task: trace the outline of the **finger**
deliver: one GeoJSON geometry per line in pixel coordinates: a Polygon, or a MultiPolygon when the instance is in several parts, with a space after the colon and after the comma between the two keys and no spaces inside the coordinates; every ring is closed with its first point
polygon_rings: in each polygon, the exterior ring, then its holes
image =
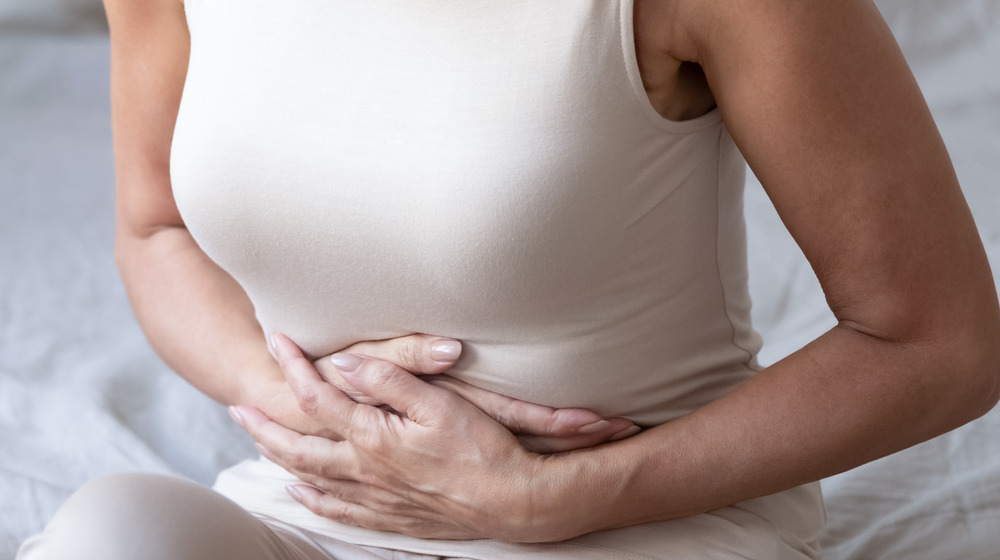
{"type": "Polygon", "coordinates": [[[341,439],[339,435],[302,411],[295,395],[286,381],[282,378],[273,390],[269,390],[264,398],[254,403],[243,403],[255,407],[262,411],[275,422],[298,433],[319,436],[337,440],[341,439]]]}
{"type": "Polygon", "coordinates": [[[634,425],[624,418],[605,419],[593,412],[578,408],[569,408],[559,409],[522,401],[470,385],[445,375],[426,380],[428,382],[456,393],[482,410],[491,417],[514,433],[542,436],[571,437],[581,435],[595,435],[597,441],[634,425]]]}
{"type": "Polygon", "coordinates": [[[356,461],[348,444],[319,437],[303,435],[288,429],[272,421],[260,411],[251,407],[230,407],[230,414],[254,439],[261,454],[273,462],[294,473],[305,473],[328,478],[351,478],[356,471],[356,461]]]}
{"type": "Polygon", "coordinates": [[[327,356],[313,362],[313,365],[323,380],[342,392],[354,402],[371,406],[377,406],[384,404],[362,393],[345,381],[327,356]]]}
{"type": "Polygon", "coordinates": [[[316,478],[312,480],[302,479],[303,481],[319,490],[323,493],[338,500],[362,506],[384,514],[428,516],[430,511],[425,507],[400,494],[368,484],[352,480],[330,479],[316,478]]]}
{"type": "Polygon", "coordinates": [[[627,427],[617,430],[603,430],[597,433],[563,437],[540,436],[534,435],[518,435],[518,439],[522,445],[526,449],[535,453],[546,454],[565,452],[592,447],[613,441],[627,438],[642,430],[639,426],[633,425],[629,422],[627,427]]]}
{"type": "Polygon", "coordinates": [[[409,515],[403,515],[376,511],[368,507],[342,500],[307,485],[293,485],[285,488],[290,496],[308,509],[319,516],[348,525],[374,530],[394,532],[414,537],[457,540],[481,538],[485,537],[456,524],[429,510],[423,510],[424,514],[416,511],[409,515]]]}
{"type": "Polygon", "coordinates": [[[280,466],[301,481],[327,492],[338,483],[362,484],[352,479],[346,479],[328,478],[325,476],[302,470],[297,470],[284,464],[284,460],[270,451],[260,443],[255,443],[255,446],[261,455],[273,463],[280,466]]]}
{"type": "Polygon", "coordinates": [[[341,352],[363,355],[387,361],[414,374],[434,374],[441,373],[451,368],[461,355],[462,346],[459,340],[423,334],[414,334],[405,336],[377,341],[368,341],[360,342],[346,348],[341,352]]]}
{"type": "Polygon", "coordinates": [[[373,398],[377,399],[421,425],[432,425],[441,418],[441,413],[452,408],[462,401],[453,393],[424,382],[412,374],[387,361],[351,354],[339,353],[332,356],[332,360],[343,378],[358,390],[373,398]]]}
{"type": "Polygon", "coordinates": [[[364,422],[374,409],[357,404],[339,390],[324,381],[316,370],[293,342],[282,334],[274,333],[271,337],[279,365],[300,406],[303,411],[346,439],[354,422],[364,422]]]}

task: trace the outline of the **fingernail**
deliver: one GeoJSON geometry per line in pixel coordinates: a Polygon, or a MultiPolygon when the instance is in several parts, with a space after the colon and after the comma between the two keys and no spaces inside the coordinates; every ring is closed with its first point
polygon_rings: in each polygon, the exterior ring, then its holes
{"type": "Polygon", "coordinates": [[[634,425],[630,427],[625,429],[611,437],[608,441],[616,441],[627,438],[640,432],[642,428],[639,426],[634,425]]]}
{"type": "Polygon", "coordinates": [[[598,432],[605,429],[610,425],[609,421],[603,419],[598,421],[582,426],[578,429],[578,433],[583,434],[590,434],[598,432]]]}
{"type": "Polygon", "coordinates": [[[278,332],[274,332],[269,335],[268,339],[271,346],[272,352],[275,356],[277,356],[282,353],[285,349],[278,332]]]}
{"type": "Polygon", "coordinates": [[[351,372],[357,369],[364,359],[356,355],[347,353],[338,353],[331,356],[330,360],[340,372],[351,372]]]}
{"type": "Polygon", "coordinates": [[[453,362],[460,356],[462,348],[461,343],[455,340],[449,339],[441,339],[432,345],[430,351],[430,355],[433,360],[438,362],[447,363],[453,362]]]}
{"type": "Polygon", "coordinates": [[[242,414],[236,406],[231,406],[227,408],[231,417],[235,422],[241,426],[244,426],[245,422],[242,414]]]}
{"type": "Polygon", "coordinates": [[[301,492],[295,485],[290,485],[285,487],[286,490],[290,496],[298,502],[301,503],[303,502],[304,498],[301,492]]]}

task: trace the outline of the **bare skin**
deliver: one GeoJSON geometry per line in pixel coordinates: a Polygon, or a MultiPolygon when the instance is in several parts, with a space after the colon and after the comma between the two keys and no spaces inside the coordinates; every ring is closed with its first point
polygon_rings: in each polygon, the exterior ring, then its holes
{"type": "Polygon", "coordinates": [[[664,118],[676,121],[689,120],[706,114],[717,105],[701,66],[695,62],[681,59],[666,53],[661,40],[665,24],[670,16],[667,3],[657,2],[635,1],[633,21],[636,58],[645,91],[653,108],[664,118]]]}
{"type": "Polygon", "coordinates": [[[592,531],[687,516],[834,474],[943,433],[990,410],[1000,394],[1000,312],[987,261],[946,152],[924,102],[890,34],[870,2],[674,0],[637,3],[636,48],[649,100],[665,118],[692,119],[717,105],[731,133],[816,272],[839,324],[807,347],[766,370],[732,394],[684,418],[622,441],[554,455],[532,453],[507,429],[457,393],[419,380],[389,356],[342,354],[341,379],[356,390],[405,413],[405,417],[355,402],[324,380],[291,342],[278,336],[276,366],[241,289],[202,254],[187,233],[170,195],[166,158],[187,60],[187,34],[179,1],[106,0],[112,27],[114,128],[119,187],[118,261],[137,315],[152,344],[170,365],[219,402],[238,405],[236,415],[272,458],[310,483],[294,490],[308,509],[345,523],[422,537],[495,538],[519,542],[560,540],[592,531]]]}

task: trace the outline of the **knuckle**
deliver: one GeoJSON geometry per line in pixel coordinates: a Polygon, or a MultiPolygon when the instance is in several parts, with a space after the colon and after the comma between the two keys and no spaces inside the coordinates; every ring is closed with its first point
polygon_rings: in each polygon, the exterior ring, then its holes
{"type": "Polygon", "coordinates": [[[343,501],[347,501],[347,493],[343,484],[337,484],[335,480],[333,484],[326,484],[324,487],[324,492],[329,496],[338,500],[343,501]]]}
{"type": "Polygon", "coordinates": [[[495,420],[512,431],[518,431],[517,420],[516,416],[513,412],[512,407],[509,403],[505,403],[503,406],[497,407],[494,411],[495,420]]]}
{"type": "Polygon", "coordinates": [[[397,365],[404,368],[410,368],[419,367],[422,361],[424,344],[422,338],[416,335],[411,335],[398,340],[398,345],[396,351],[397,365]]]}
{"type": "Polygon", "coordinates": [[[315,507],[314,511],[324,517],[336,521],[342,521],[343,517],[340,513],[340,503],[332,496],[326,493],[315,507]]]}
{"type": "Polygon", "coordinates": [[[311,384],[299,385],[297,393],[300,408],[309,415],[315,415],[321,409],[323,398],[318,386],[311,384]]]}
{"type": "Polygon", "coordinates": [[[337,481],[340,476],[338,469],[333,468],[329,465],[324,463],[315,466],[316,475],[315,478],[323,485],[324,491],[339,496],[339,493],[335,490],[336,486],[331,486],[330,481],[337,481]]]}
{"type": "MultiPolygon", "coordinates": [[[[486,413],[496,421],[496,422],[514,433],[521,431],[517,421],[517,416],[511,408],[510,403],[505,403],[501,405],[492,407],[486,413]]],[[[445,401],[445,406],[453,406],[455,402],[445,401]]]]}
{"type": "Polygon", "coordinates": [[[311,456],[309,446],[305,438],[299,438],[292,447],[288,450],[287,459],[289,465],[293,470],[300,471],[306,471],[310,464],[309,460],[311,456]]]}
{"type": "Polygon", "coordinates": [[[324,460],[318,465],[316,469],[320,478],[327,482],[331,482],[338,485],[342,480],[348,480],[351,478],[348,471],[350,470],[347,465],[338,460],[324,460]]]}
{"type": "Polygon", "coordinates": [[[326,510],[328,514],[326,516],[336,521],[342,522],[342,523],[355,525],[350,506],[343,502],[331,500],[327,505],[326,510]]]}
{"type": "Polygon", "coordinates": [[[367,362],[368,369],[365,373],[371,381],[372,385],[380,388],[390,383],[396,372],[397,366],[388,362],[377,360],[371,360],[367,362]]]}
{"type": "Polygon", "coordinates": [[[384,483],[378,475],[372,472],[367,470],[355,473],[354,478],[360,483],[364,485],[379,488],[383,487],[384,483]]]}
{"type": "Polygon", "coordinates": [[[329,386],[342,393],[352,400],[360,403],[369,404],[362,402],[368,397],[345,381],[338,373],[335,379],[332,379],[328,381],[329,386]]]}
{"type": "MultiPolygon", "coordinates": [[[[376,430],[359,430],[353,434],[352,444],[357,449],[362,450],[362,453],[376,460],[383,457],[387,456],[388,448],[388,443],[380,435],[376,430]]],[[[365,477],[372,473],[358,473],[365,477]]]]}

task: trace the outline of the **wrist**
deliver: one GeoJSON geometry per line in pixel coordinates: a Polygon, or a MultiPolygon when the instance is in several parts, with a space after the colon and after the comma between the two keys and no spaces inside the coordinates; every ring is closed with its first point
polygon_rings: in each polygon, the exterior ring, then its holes
{"type": "Polygon", "coordinates": [[[630,439],[545,457],[544,469],[537,478],[537,484],[541,489],[538,495],[543,497],[537,504],[536,515],[549,541],[559,541],[598,531],[607,530],[646,522],[640,512],[642,504],[638,503],[635,487],[641,486],[642,453],[635,453],[640,446],[630,439]]]}
{"type": "Polygon", "coordinates": [[[237,400],[234,404],[238,404],[257,408],[273,421],[289,429],[303,434],[322,435],[325,429],[303,412],[292,390],[276,365],[267,364],[256,368],[253,373],[242,371],[237,400]]]}
{"type": "Polygon", "coordinates": [[[510,510],[518,513],[505,519],[508,534],[502,539],[513,542],[538,543],[563,541],[598,529],[591,518],[595,505],[602,503],[598,493],[593,492],[595,476],[601,469],[595,469],[595,459],[592,449],[549,455],[531,455],[532,459],[525,482],[521,487],[520,498],[510,510]]]}
{"type": "Polygon", "coordinates": [[[291,393],[290,388],[282,387],[282,381],[267,376],[251,376],[247,375],[241,384],[238,398],[236,404],[257,408],[270,418],[276,420],[287,415],[288,402],[285,393],[291,393]]]}

